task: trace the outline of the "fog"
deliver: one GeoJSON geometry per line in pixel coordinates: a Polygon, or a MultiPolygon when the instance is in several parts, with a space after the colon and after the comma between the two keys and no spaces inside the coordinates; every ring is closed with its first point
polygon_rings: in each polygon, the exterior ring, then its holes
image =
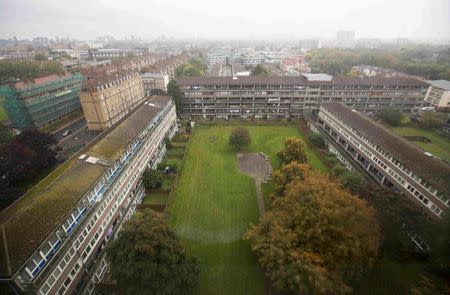
{"type": "Polygon", "coordinates": [[[275,1],[261,0],[229,0],[225,1],[209,0],[128,0],[124,1],[114,0],[70,0],[0,0],[0,38],[9,38],[13,36],[20,38],[30,38],[34,36],[61,37],[91,39],[101,35],[111,35],[117,38],[128,38],[132,35],[145,39],[163,35],[177,38],[248,39],[277,38],[334,38],[336,30],[354,30],[357,38],[405,38],[434,41],[450,39],[450,15],[449,0],[279,0],[275,1]]]}

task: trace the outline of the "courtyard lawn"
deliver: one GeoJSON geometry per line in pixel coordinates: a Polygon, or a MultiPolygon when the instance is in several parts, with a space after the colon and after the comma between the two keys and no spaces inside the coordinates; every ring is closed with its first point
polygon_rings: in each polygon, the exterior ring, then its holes
{"type": "Polygon", "coordinates": [[[395,127],[391,130],[398,135],[403,136],[422,136],[427,138],[432,141],[429,143],[418,141],[409,141],[416,145],[425,151],[429,152],[438,157],[449,162],[450,162],[450,141],[444,137],[432,131],[422,129],[418,128],[408,127],[395,127]]]}
{"type": "MultiPolygon", "coordinates": [[[[238,171],[235,152],[228,147],[228,137],[233,126],[196,126],[193,137],[187,149],[187,157],[171,198],[168,211],[171,225],[185,243],[190,254],[198,257],[201,267],[200,280],[193,294],[237,294],[266,294],[264,276],[247,242],[243,241],[242,237],[250,223],[256,223],[259,217],[254,180],[238,171]]],[[[279,164],[275,154],[282,148],[282,141],[287,136],[300,136],[299,132],[295,126],[248,126],[252,140],[249,150],[253,152],[265,152],[271,159],[275,169],[279,164]]],[[[320,161],[312,152],[307,151],[313,165],[320,170],[323,165],[320,161]]]]}
{"type": "Polygon", "coordinates": [[[160,205],[165,204],[167,200],[169,195],[169,191],[165,192],[164,191],[160,192],[159,191],[155,192],[151,192],[144,197],[143,204],[151,205],[156,204],[160,205]]]}
{"type": "Polygon", "coordinates": [[[2,97],[0,97],[0,122],[2,122],[8,120],[8,116],[6,111],[4,107],[4,98],[2,97]]]}

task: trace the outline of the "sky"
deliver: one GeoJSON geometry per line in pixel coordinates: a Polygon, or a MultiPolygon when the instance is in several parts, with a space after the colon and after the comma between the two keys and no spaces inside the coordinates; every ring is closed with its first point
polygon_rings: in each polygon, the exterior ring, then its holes
{"type": "Polygon", "coordinates": [[[0,38],[30,38],[38,36],[53,37],[64,37],[88,40],[104,35],[111,35],[119,39],[126,39],[133,35],[145,39],[161,36],[180,38],[232,39],[249,39],[334,38],[337,30],[355,30],[357,38],[407,38],[419,40],[450,40],[450,0],[269,0],[88,0],[0,0],[0,38]]]}

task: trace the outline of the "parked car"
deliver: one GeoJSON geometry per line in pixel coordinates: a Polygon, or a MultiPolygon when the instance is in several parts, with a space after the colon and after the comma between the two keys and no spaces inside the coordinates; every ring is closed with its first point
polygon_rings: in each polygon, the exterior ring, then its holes
{"type": "Polygon", "coordinates": [[[65,130],[62,134],[63,138],[64,137],[71,133],[71,131],[72,130],[69,129],[65,130]]]}

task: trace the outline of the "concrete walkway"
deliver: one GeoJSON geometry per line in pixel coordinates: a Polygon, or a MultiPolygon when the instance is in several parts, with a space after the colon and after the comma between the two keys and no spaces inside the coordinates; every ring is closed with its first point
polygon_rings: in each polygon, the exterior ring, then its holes
{"type": "Polygon", "coordinates": [[[257,200],[260,216],[262,216],[265,212],[264,198],[263,197],[261,187],[261,183],[268,180],[272,173],[272,169],[269,158],[261,153],[237,153],[238,166],[240,171],[247,175],[251,176],[255,180],[257,200]]]}

